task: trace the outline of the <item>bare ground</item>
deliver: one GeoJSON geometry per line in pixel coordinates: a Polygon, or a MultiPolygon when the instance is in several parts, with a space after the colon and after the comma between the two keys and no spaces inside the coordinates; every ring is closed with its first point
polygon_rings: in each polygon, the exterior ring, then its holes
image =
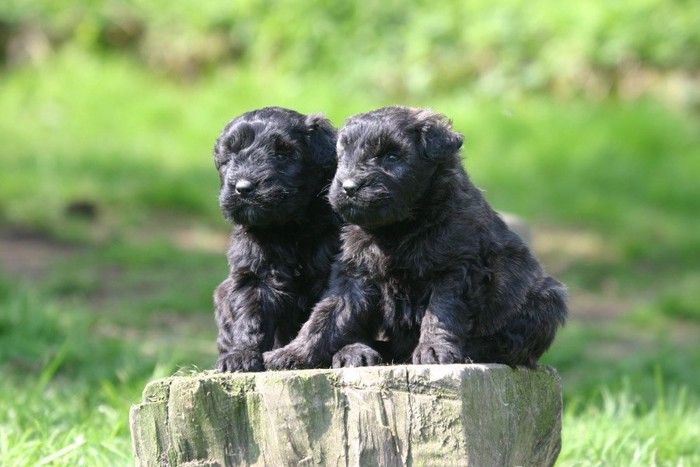
{"type": "MultiPolygon", "coordinates": [[[[14,228],[0,228],[0,272],[29,281],[41,282],[50,271],[53,263],[69,261],[72,256],[83,254],[90,247],[56,240],[46,235],[33,231],[14,228]]],[[[577,264],[597,262],[616,258],[617,254],[600,236],[592,232],[544,226],[530,229],[531,245],[535,253],[553,276],[560,277],[577,264]]],[[[180,226],[173,228],[156,226],[135,231],[130,234],[137,241],[156,237],[166,238],[175,246],[187,251],[225,252],[229,232],[198,226],[180,226]]],[[[603,319],[621,314],[634,305],[633,301],[616,293],[613,286],[597,293],[570,287],[570,311],[572,319],[591,320],[603,319]]],[[[121,272],[107,267],[100,272],[105,280],[121,272]]],[[[95,299],[103,303],[111,298],[104,295],[111,293],[107,290],[95,299]]]]}

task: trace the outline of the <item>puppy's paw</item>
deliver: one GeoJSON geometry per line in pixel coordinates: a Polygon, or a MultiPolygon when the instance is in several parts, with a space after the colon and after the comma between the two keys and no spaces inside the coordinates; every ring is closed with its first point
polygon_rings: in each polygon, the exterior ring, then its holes
{"type": "Polygon", "coordinates": [[[458,347],[445,342],[437,342],[435,343],[419,343],[413,353],[412,358],[413,364],[439,364],[464,363],[464,356],[458,347]]]}
{"type": "Polygon", "coordinates": [[[216,364],[216,369],[223,372],[256,372],[264,370],[262,353],[256,350],[242,349],[244,350],[236,349],[222,354],[220,355],[216,364]]]}
{"type": "Polygon", "coordinates": [[[370,366],[377,365],[383,363],[379,353],[367,345],[360,343],[356,343],[345,346],[341,349],[333,356],[332,363],[333,368],[370,366]]]}
{"type": "Polygon", "coordinates": [[[268,370],[283,370],[307,368],[308,366],[300,357],[293,352],[285,348],[281,348],[263,353],[264,367],[268,370]]]}

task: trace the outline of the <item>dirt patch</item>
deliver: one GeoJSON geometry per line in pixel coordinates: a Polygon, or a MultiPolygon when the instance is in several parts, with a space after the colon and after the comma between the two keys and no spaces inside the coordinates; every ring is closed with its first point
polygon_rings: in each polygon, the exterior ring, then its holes
{"type": "MultiPolygon", "coordinates": [[[[71,256],[85,253],[88,247],[60,241],[38,232],[15,228],[0,228],[0,271],[10,276],[32,281],[40,281],[48,276],[54,263],[70,261],[71,256]]],[[[575,263],[605,261],[616,257],[616,253],[601,236],[585,231],[546,227],[532,227],[532,248],[551,274],[558,277],[575,263]]],[[[228,240],[228,231],[224,228],[220,229],[188,225],[168,225],[161,223],[129,233],[128,236],[136,241],[149,241],[155,238],[163,238],[181,250],[213,252],[224,254],[228,240]]],[[[573,319],[598,320],[619,315],[630,309],[634,303],[613,293],[597,294],[571,288],[570,293],[570,312],[573,319]]],[[[100,271],[101,278],[108,280],[123,273],[118,266],[109,266],[100,271]]],[[[124,291],[111,291],[107,287],[92,298],[101,304],[112,300],[110,293],[124,293],[124,291]]],[[[134,295],[138,295],[138,290],[133,290],[134,295]]]]}
{"type": "Polygon", "coordinates": [[[603,295],[595,294],[585,291],[580,290],[570,291],[569,304],[571,318],[588,321],[597,321],[614,317],[623,314],[634,307],[637,304],[633,300],[607,294],[603,295]]]}
{"type": "Polygon", "coordinates": [[[545,264],[549,272],[555,276],[562,273],[577,263],[591,263],[602,262],[609,263],[619,260],[620,254],[605,237],[595,232],[578,229],[566,229],[548,226],[532,227],[532,249],[545,264]]]}
{"type": "Polygon", "coordinates": [[[42,233],[18,228],[0,228],[0,271],[10,276],[30,280],[40,280],[46,276],[52,264],[57,261],[67,259],[83,250],[79,245],[58,241],[42,233]]]}
{"type": "Polygon", "coordinates": [[[195,251],[211,253],[225,253],[229,240],[229,231],[227,228],[221,229],[215,229],[210,227],[195,225],[184,225],[178,226],[169,225],[165,226],[161,224],[132,232],[131,235],[134,239],[142,241],[149,241],[155,238],[163,238],[176,247],[185,251],[195,251]]]}

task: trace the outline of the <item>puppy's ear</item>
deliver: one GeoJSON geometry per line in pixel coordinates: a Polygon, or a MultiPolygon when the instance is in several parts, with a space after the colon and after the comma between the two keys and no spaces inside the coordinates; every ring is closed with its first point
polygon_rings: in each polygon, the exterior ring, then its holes
{"type": "Polygon", "coordinates": [[[236,120],[230,120],[225,126],[216,140],[213,151],[215,165],[218,170],[223,163],[226,159],[225,140],[231,127],[233,126],[236,120]]]}
{"type": "Polygon", "coordinates": [[[424,147],[426,157],[431,160],[437,162],[444,161],[458,152],[463,143],[463,136],[452,130],[449,120],[443,115],[431,113],[430,115],[426,116],[423,124],[420,129],[421,141],[424,147]]]}
{"type": "Polygon", "coordinates": [[[309,131],[309,148],[313,160],[325,170],[330,172],[331,177],[332,176],[337,164],[336,147],[337,131],[332,125],[330,121],[321,114],[311,114],[306,117],[306,124],[309,131]]]}
{"type": "Polygon", "coordinates": [[[255,132],[251,126],[245,122],[240,123],[240,117],[231,121],[226,125],[217,139],[214,148],[214,157],[217,170],[227,160],[230,158],[230,153],[237,151],[252,144],[255,137],[255,132]]]}

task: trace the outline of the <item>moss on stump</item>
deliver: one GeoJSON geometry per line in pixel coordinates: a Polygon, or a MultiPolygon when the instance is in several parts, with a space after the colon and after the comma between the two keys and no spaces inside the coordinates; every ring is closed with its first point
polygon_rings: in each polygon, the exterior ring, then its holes
{"type": "Polygon", "coordinates": [[[130,421],[136,464],[144,466],[177,465],[264,465],[271,466],[350,465],[354,466],[461,465],[491,466],[500,465],[545,466],[554,464],[561,446],[561,391],[559,378],[553,368],[543,367],[533,370],[496,365],[411,365],[325,370],[225,374],[210,372],[184,377],[172,377],[150,383],[143,392],[143,403],[131,407],[130,421]]]}

